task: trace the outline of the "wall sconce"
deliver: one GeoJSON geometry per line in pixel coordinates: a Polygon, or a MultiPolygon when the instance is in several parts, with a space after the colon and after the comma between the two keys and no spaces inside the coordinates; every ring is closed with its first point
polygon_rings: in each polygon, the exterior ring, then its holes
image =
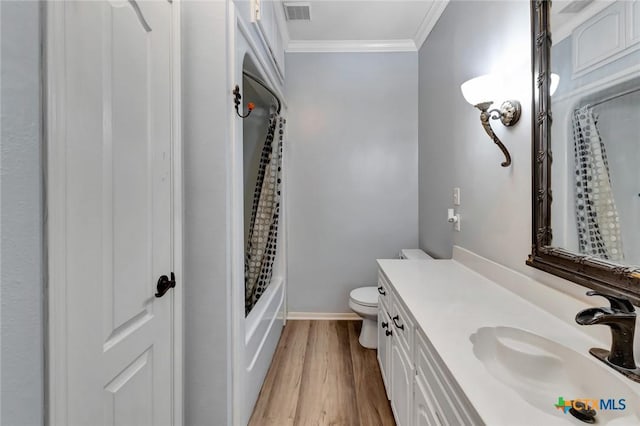
{"type": "MultiPolygon", "coordinates": [[[[467,81],[461,85],[461,91],[466,101],[477,108],[481,111],[480,118],[483,128],[496,145],[498,146],[505,156],[505,161],[501,163],[501,167],[508,167],[511,163],[511,158],[510,153],[494,132],[490,124],[490,119],[496,120],[499,119],[505,127],[509,127],[514,126],[519,120],[521,113],[521,105],[519,101],[515,100],[507,100],[503,102],[499,108],[489,109],[493,102],[492,100],[499,91],[503,83],[496,77],[492,75],[484,75],[467,81]]],[[[550,90],[552,95],[557,88],[559,81],[559,76],[552,73],[550,90]]]]}
{"type": "Polygon", "coordinates": [[[477,108],[481,111],[480,118],[483,128],[496,145],[500,148],[505,157],[505,161],[501,163],[502,167],[508,167],[511,163],[511,158],[510,153],[491,128],[490,119],[497,120],[499,118],[503,125],[509,127],[515,125],[519,120],[521,113],[521,105],[519,101],[515,100],[508,100],[503,102],[500,108],[489,109],[493,103],[492,99],[500,86],[498,81],[493,75],[484,75],[467,81],[461,85],[461,91],[466,101],[477,108]]]}

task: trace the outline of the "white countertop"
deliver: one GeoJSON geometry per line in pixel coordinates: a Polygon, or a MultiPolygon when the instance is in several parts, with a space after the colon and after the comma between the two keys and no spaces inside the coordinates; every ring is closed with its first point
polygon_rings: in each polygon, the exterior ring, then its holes
{"type": "MultiPolygon", "coordinates": [[[[379,266],[417,322],[416,326],[421,328],[443,360],[470,401],[487,425],[524,425],[583,424],[572,417],[555,409],[554,404],[559,396],[567,398],[586,398],[590,395],[549,395],[549,413],[536,409],[511,388],[494,377],[474,354],[470,337],[481,327],[507,326],[522,329],[552,340],[589,357],[588,348],[603,346],[599,342],[533,304],[453,260],[378,260],[379,266]]],[[[599,368],[610,370],[612,375],[619,375],[622,384],[626,384],[636,391],[635,400],[640,394],[640,385],[631,382],[593,358],[593,362],[599,368]]],[[[638,410],[640,407],[627,407],[627,410],[638,410]]]]}

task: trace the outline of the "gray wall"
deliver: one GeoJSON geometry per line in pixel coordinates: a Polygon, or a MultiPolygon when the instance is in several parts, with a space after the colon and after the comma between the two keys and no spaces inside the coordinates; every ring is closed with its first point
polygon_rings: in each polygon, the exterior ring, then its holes
{"type": "Polygon", "coordinates": [[[225,131],[231,99],[227,78],[226,49],[227,44],[226,3],[221,1],[207,2],[186,0],[182,2],[183,92],[184,193],[184,322],[184,384],[185,424],[191,426],[228,424],[229,416],[227,409],[230,399],[229,338],[228,284],[227,234],[229,226],[227,211],[227,174],[228,136],[225,131]]]}
{"type": "Polygon", "coordinates": [[[417,55],[413,53],[295,53],[286,55],[286,95],[289,103],[287,171],[289,220],[288,299],[289,312],[349,312],[348,293],[355,287],[374,284],[378,281],[375,259],[395,257],[402,248],[417,247],[417,141],[418,99],[416,90],[418,71],[417,55]]]}
{"type": "MultiPolygon", "coordinates": [[[[574,320],[576,312],[590,306],[601,306],[602,300],[585,296],[586,288],[527,266],[524,262],[531,249],[531,100],[530,31],[529,1],[464,1],[452,0],[420,51],[420,110],[419,144],[420,158],[420,244],[422,249],[442,257],[450,256],[453,243],[530,277],[509,284],[508,289],[546,310],[580,331],[608,344],[610,338],[604,328],[580,327],[574,320]],[[522,102],[522,120],[513,128],[507,129],[497,122],[493,127],[511,152],[513,163],[509,169],[500,167],[501,153],[480,127],[478,111],[465,102],[460,91],[460,84],[474,76],[511,69],[517,77],[512,97],[522,102]],[[447,207],[452,207],[451,189],[454,185],[461,187],[462,232],[454,232],[445,220],[447,207]]],[[[636,340],[635,349],[640,351],[640,341],[636,340]]]]}
{"type": "Polygon", "coordinates": [[[453,243],[516,270],[529,272],[533,269],[525,266],[525,260],[530,250],[531,198],[531,121],[530,15],[528,2],[482,1],[452,1],[419,52],[420,64],[419,90],[420,94],[419,156],[420,228],[420,247],[438,257],[450,257],[453,243]],[[510,69],[516,77],[512,97],[521,101],[523,109],[521,121],[515,127],[508,129],[493,121],[494,128],[511,153],[513,160],[511,168],[501,168],[502,154],[483,130],[479,121],[479,111],[464,101],[459,84],[476,76],[510,69]],[[461,187],[461,232],[454,232],[451,225],[446,222],[446,209],[453,206],[452,187],[461,187]]]}
{"type": "Polygon", "coordinates": [[[38,425],[44,422],[44,396],[43,367],[44,363],[43,304],[43,217],[42,150],[40,112],[40,3],[33,1],[0,1],[1,103],[0,142],[1,146],[0,177],[1,208],[0,287],[1,313],[0,319],[1,359],[1,409],[0,423],[4,425],[38,425]]]}

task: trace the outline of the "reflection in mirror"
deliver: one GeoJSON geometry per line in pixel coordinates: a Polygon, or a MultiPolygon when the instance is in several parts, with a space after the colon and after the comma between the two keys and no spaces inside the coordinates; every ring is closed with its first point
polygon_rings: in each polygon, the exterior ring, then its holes
{"type": "Polygon", "coordinates": [[[551,99],[553,118],[550,137],[553,142],[551,224],[553,231],[552,245],[573,252],[591,256],[625,265],[640,265],[640,148],[640,1],[554,0],[551,10],[551,72],[560,75],[559,87],[551,99]]]}

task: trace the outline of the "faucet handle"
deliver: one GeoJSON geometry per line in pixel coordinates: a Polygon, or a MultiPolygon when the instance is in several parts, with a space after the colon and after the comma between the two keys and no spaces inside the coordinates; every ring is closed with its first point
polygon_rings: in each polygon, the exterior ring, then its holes
{"type": "Polygon", "coordinates": [[[596,291],[588,291],[585,295],[592,296],[600,296],[606,298],[610,303],[612,310],[624,313],[635,313],[635,309],[633,305],[629,299],[623,296],[616,296],[609,294],[596,291]]]}

